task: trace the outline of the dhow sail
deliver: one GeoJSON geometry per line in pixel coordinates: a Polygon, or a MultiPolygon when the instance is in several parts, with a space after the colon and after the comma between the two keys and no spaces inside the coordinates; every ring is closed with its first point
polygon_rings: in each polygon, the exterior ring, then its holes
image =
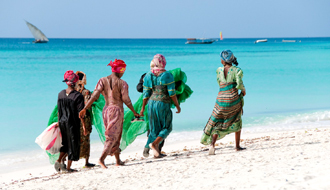
{"type": "Polygon", "coordinates": [[[48,39],[43,32],[38,29],[37,27],[30,23],[26,21],[25,21],[28,27],[35,39],[34,43],[35,42],[46,42],[50,41],[48,39]]]}

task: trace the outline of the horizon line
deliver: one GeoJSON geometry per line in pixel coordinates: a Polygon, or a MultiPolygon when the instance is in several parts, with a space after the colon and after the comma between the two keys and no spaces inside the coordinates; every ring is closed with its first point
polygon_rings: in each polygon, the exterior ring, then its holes
{"type": "MultiPolygon", "coordinates": [[[[56,37],[52,38],[46,37],[49,39],[187,39],[187,37],[181,38],[182,37],[174,38],[102,38],[94,37],[96,38],[91,37],[87,38],[88,37],[83,37],[79,38],[73,37],[72,38],[68,37],[56,37]]],[[[241,37],[235,38],[237,37],[231,38],[223,38],[224,40],[227,39],[255,39],[268,38],[272,39],[277,38],[330,38],[330,36],[323,36],[313,37],[310,36],[306,37],[241,37]]],[[[35,39],[32,37],[0,37],[0,39],[35,39]]],[[[206,39],[221,39],[217,37],[215,38],[209,37],[211,38],[203,38],[206,39]]],[[[202,38],[198,38],[196,39],[200,39],[202,38]]]]}

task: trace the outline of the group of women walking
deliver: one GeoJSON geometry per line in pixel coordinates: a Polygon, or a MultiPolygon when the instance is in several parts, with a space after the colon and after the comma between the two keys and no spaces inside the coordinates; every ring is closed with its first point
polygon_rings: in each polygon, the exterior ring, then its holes
{"type": "MultiPolygon", "coordinates": [[[[82,72],[75,73],[72,71],[67,71],[64,76],[64,81],[68,85],[67,89],[60,92],[58,98],[57,110],[58,112],[58,125],[61,129],[63,146],[60,151],[61,152],[54,166],[57,171],[64,170],[69,171],[75,171],[70,168],[72,161],[77,161],[82,153],[86,159],[86,167],[95,166],[88,162],[89,154],[89,135],[91,131],[91,121],[98,118],[92,116],[94,112],[90,110],[96,102],[100,102],[101,93],[104,100],[104,107],[102,113],[102,117],[104,124],[104,130],[97,129],[99,133],[102,132],[100,137],[104,134],[105,138],[103,151],[99,161],[102,168],[107,168],[104,160],[108,155],[115,156],[117,166],[125,164],[120,159],[120,155],[121,149],[126,148],[137,136],[148,130],[148,139],[144,151],[144,156],[149,156],[149,150],[152,149],[155,158],[159,158],[167,156],[161,153],[159,145],[163,143],[172,130],[172,121],[173,117],[171,108],[176,107],[176,113],[181,113],[180,103],[185,101],[192,94],[192,90],[185,84],[186,80],[186,74],[179,69],[166,71],[166,58],[162,55],[157,53],[152,60],[150,65],[151,71],[142,76],[143,82],[143,93],[138,101],[132,105],[128,92],[128,84],[120,78],[124,75],[126,68],[125,61],[117,59],[107,65],[111,66],[112,74],[99,80],[92,94],[84,88],[83,84],[86,84],[86,75],[82,72]],[[136,124],[126,121],[130,120],[133,114],[137,121],[136,124]],[[124,113],[123,103],[130,109],[124,113]],[[67,165],[63,164],[67,155],[68,160],[67,165]]],[[[236,67],[238,64],[236,58],[230,50],[224,50],[220,55],[223,66],[217,69],[217,78],[220,88],[215,106],[211,116],[206,124],[202,138],[200,143],[208,145],[211,144],[209,154],[215,154],[215,142],[230,133],[236,132],[236,150],[243,150],[239,145],[240,139],[240,131],[242,127],[241,116],[243,112],[243,96],[246,94],[242,79],[244,73],[240,68],[236,67]],[[241,90],[241,94],[238,94],[238,90],[241,90]]]]}

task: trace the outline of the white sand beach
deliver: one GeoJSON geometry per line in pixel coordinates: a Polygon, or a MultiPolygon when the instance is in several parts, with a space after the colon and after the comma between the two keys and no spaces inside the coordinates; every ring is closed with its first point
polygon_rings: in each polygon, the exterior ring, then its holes
{"type": "MultiPolygon", "coordinates": [[[[114,167],[114,157],[107,157],[106,162],[110,168],[102,169],[98,166],[91,169],[83,169],[84,160],[73,163],[73,167],[80,171],[68,174],[57,174],[51,165],[33,169],[14,172],[1,175],[0,189],[208,189],[212,188],[221,189],[330,189],[330,128],[321,129],[313,129],[279,132],[249,134],[242,132],[241,146],[248,149],[238,152],[234,148],[234,136],[230,135],[217,142],[216,155],[208,156],[208,146],[202,146],[197,139],[191,141],[171,144],[165,144],[164,151],[168,156],[160,159],[153,159],[151,155],[148,159],[142,158],[142,150],[123,153],[121,157],[126,161],[126,165],[121,167],[114,167]]],[[[90,160],[96,164],[97,157],[90,160]]]]}

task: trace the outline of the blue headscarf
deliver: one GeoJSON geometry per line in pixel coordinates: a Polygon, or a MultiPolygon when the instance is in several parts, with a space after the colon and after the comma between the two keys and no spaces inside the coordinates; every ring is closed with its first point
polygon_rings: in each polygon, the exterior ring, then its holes
{"type": "Polygon", "coordinates": [[[230,50],[225,50],[221,52],[220,55],[221,59],[226,62],[228,63],[232,63],[235,59],[235,56],[234,56],[232,51],[230,50]]]}

